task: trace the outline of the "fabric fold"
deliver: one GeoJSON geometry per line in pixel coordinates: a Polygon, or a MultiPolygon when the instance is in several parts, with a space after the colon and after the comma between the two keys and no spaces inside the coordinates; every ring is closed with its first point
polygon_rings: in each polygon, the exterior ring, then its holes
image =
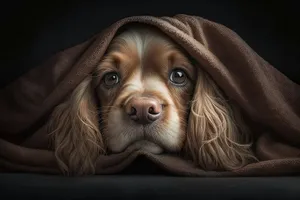
{"type": "Polygon", "coordinates": [[[96,167],[96,174],[109,174],[122,172],[128,166],[139,156],[144,156],[159,166],[175,174],[185,176],[258,176],[299,174],[300,170],[300,86],[293,82],[261,57],[240,37],[233,31],[222,25],[200,17],[180,14],[172,17],[136,16],[126,18],[116,22],[87,41],[58,53],[38,67],[34,68],[0,90],[0,170],[7,171],[60,174],[53,150],[48,147],[49,135],[44,127],[47,123],[55,106],[63,102],[70,94],[96,67],[101,60],[112,39],[121,28],[131,23],[141,23],[156,27],[175,41],[209,74],[219,87],[223,90],[227,97],[238,105],[247,118],[256,124],[255,128],[257,139],[254,145],[256,156],[261,160],[236,170],[220,172],[202,170],[187,160],[178,156],[165,154],[159,155],[150,154],[138,149],[128,149],[120,154],[108,155],[99,155],[96,167]],[[266,127],[269,132],[265,133],[266,127]]]}

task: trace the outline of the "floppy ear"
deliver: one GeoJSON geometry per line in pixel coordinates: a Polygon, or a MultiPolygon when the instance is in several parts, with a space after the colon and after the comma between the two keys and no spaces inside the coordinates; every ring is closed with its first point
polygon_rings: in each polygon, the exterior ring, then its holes
{"type": "Polygon", "coordinates": [[[77,87],[71,95],[69,99],[65,102],[56,107],[53,113],[48,127],[52,138],[52,143],[59,166],[64,174],[71,175],[76,175],[91,174],[95,173],[95,165],[98,155],[104,153],[104,146],[101,134],[99,128],[98,112],[94,98],[91,83],[91,77],[88,77],[79,85],[77,87]]]}
{"type": "Polygon", "coordinates": [[[208,74],[200,70],[199,70],[193,98],[190,109],[190,113],[188,122],[187,137],[185,149],[187,153],[197,165],[206,170],[230,170],[239,168],[245,165],[255,158],[250,150],[252,138],[247,129],[238,110],[228,103],[220,90],[208,74]]]}

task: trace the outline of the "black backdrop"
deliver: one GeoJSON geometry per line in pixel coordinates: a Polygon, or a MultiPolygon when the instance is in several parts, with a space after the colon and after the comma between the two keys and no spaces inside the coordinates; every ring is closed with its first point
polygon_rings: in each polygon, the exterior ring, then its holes
{"type": "Polygon", "coordinates": [[[133,15],[152,15],[159,16],[166,15],[171,16],[180,13],[202,16],[203,17],[223,24],[237,32],[257,53],[293,80],[299,83],[300,72],[300,68],[298,63],[300,39],[299,38],[300,32],[298,28],[300,24],[296,1],[268,0],[252,1],[230,0],[175,0],[171,1],[157,0],[124,0],[72,1],[36,1],[31,0],[19,1],[12,0],[1,4],[1,22],[1,36],[2,61],[0,86],[6,84],[29,69],[37,66],[54,53],[65,48],[70,47],[87,39],[94,34],[121,18],[133,15]]]}

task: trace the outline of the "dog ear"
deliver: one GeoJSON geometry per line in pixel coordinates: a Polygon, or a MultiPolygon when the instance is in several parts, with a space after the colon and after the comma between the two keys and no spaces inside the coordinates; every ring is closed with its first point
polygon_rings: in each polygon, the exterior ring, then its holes
{"type": "Polygon", "coordinates": [[[76,88],[67,101],[57,106],[52,114],[48,128],[51,135],[53,147],[58,164],[63,173],[68,175],[72,175],[95,174],[95,165],[98,155],[105,153],[103,141],[99,128],[98,110],[97,109],[91,85],[92,78],[88,77],[80,84],[76,88]]]}
{"type": "Polygon", "coordinates": [[[194,92],[194,96],[191,103],[187,132],[187,138],[185,146],[185,152],[197,165],[206,170],[231,170],[239,168],[247,164],[252,160],[255,159],[251,150],[252,138],[238,110],[233,108],[226,100],[221,91],[207,73],[206,73],[199,69],[197,81],[194,92]]]}

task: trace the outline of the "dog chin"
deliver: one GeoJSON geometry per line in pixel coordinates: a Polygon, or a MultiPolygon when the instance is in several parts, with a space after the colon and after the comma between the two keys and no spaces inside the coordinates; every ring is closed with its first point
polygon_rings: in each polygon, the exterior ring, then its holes
{"type": "Polygon", "coordinates": [[[140,140],[142,141],[138,141],[133,144],[135,147],[136,148],[153,154],[161,154],[163,152],[163,148],[162,148],[156,144],[152,142],[145,140],[140,140]]]}
{"type": "Polygon", "coordinates": [[[164,152],[163,148],[156,144],[150,141],[146,140],[139,140],[132,143],[125,148],[124,149],[112,150],[112,153],[119,153],[123,151],[126,151],[126,149],[131,148],[138,150],[146,151],[146,152],[154,154],[160,154],[164,152]]]}

